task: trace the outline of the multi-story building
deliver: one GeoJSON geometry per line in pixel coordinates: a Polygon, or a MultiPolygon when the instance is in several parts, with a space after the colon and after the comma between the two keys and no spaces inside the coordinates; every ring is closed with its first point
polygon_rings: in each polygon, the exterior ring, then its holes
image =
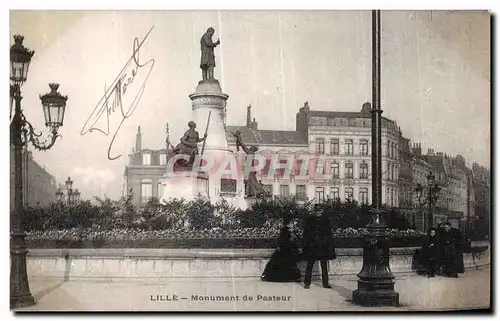
{"type": "Polygon", "coordinates": [[[450,157],[440,152],[436,153],[433,149],[428,149],[428,153],[422,157],[432,166],[435,174],[436,180],[440,188],[440,191],[434,211],[435,212],[434,219],[434,224],[447,221],[451,223],[453,227],[460,228],[461,221],[464,219],[464,214],[466,206],[466,197],[467,193],[466,189],[467,183],[466,177],[461,169],[457,169],[454,165],[455,161],[450,157]]]}
{"type": "MultiPolygon", "coordinates": [[[[247,126],[228,126],[228,145],[235,149],[235,140],[230,132],[238,130],[242,133],[243,140],[246,144],[258,146],[260,150],[280,151],[280,156],[285,157],[302,152],[311,155],[313,166],[309,166],[309,178],[299,178],[294,171],[288,176],[263,177],[262,181],[275,196],[294,195],[299,199],[306,198],[321,202],[328,198],[335,199],[349,199],[364,203],[371,203],[371,107],[369,103],[365,103],[360,112],[323,111],[311,110],[307,101],[296,115],[296,131],[258,130],[256,121],[250,122],[251,116],[247,114],[247,126]]],[[[383,171],[382,194],[383,202],[391,206],[397,206],[399,197],[398,179],[399,175],[399,147],[401,131],[395,122],[386,118],[382,118],[382,138],[383,154],[382,161],[383,171]]]]}
{"type": "Polygon", "coordinates": [[[407,217],[413,226],[414,226],[420,230],[425,230],[427,223],[427,217],[428,209],[425,204],[427,200],[427,195],[428,189],[424,189],[419,200],[416,190],[418,183],[425,188],[428,186],[427,177],[431,172],[435,174],[439,183],[443,175],[438,171],[436,172],[433,166],[425,160],[422,154],[422,148],[420,143],[414,143],[410,149],[410,153],[406,152],[406,158],[407,160],[405,166],[410,166],[411,176],[411,184],[406,184],[405,191],[409,194],[406,198],[406,204],[411,204],[413,206],[413,210],[407,205],[405,207],[402,211],[407,217]]]}
{"type": "Polygon", "coordinates": [[[474,197],[474,228],[477,232],[489,234],[491,209],[490,188],[490,172],[487,168],[483,167],[476,163],[473,163],[472,170],[472,181],[474,197]]]}
{"type": "MultiPolygon", "coordinates": [[[[53,202],[57,201],[56,197],[57,187],[56,181],[53,175],[48,172],[45,167],[39,164],[35,161],[31,152],[27,151],[23,151],[22,160],[23,184],[23,199],[24,205],[35,206],[46,206],[53,202]]],[[[14,207],[14,177],[15,173],[14,164],[14,150],[11,145],[10,162],[10,177],[11,181],[10,188],[10,204],[12,210],[14,207]]]]}
{"type": "Polygon", "coordinates": [[[415,156],[412,152],[409,139],[401,136],[399,146],[400,171],[399,172],[399,208],[402,213],[408,220],[413,227],[417,227],[421,221],[419,218],[419,211],[416,210],[414,199],[415,188],[413,174],[413,165],[415,162],[415,156]]]}
{"type": "Polygon", "coordinates": [[[157,150],[145,149],[142,148],[142,133],[139,125],[136,137],[135,147],[129,155],[129,164],[125,166],[124,177],[124,187],[122,192],[126,193],[131,190],[133,194],[133,202],[135,206],[140,207],[145,205],[152,197],[159,198],[163,195],[162,186],[160,180],[166,172],[167,156],[166,149],[157,150]]]}

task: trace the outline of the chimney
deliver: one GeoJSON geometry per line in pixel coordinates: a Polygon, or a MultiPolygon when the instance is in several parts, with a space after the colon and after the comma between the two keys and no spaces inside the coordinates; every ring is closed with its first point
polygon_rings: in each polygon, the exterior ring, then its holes
{"type": "Polygon", "coordinates": [[[258,129],[258,124],[255,119],[254,117],[253,120],[251,124],[251,129],[256,130],[258,129]]]}
{"type": "Polygon", "coordinates": [[[250,103],[247,107],[247,113],[246,122],[246,126],[249,127],[251,126],[251,119],[252,121],[251,112],[251,105],[250,103]]]}
{"type": "Polygon", "coordinates": [[[421,148],[421,144],[419,143],[415,143],[413,144],[412,153],[417,156],[421,156],[422,154],[421,148]]]}
{"type": "Polygon", "coordinates": [[[141,152],[142,150],[142,136],[140,128],[140,126],[138,126],[138,131],[136,135],[136,141],[135,148],[135,152],[141,152]]]}
{"type": "Polygon", "coordinates": [[[300,107],[299,111],[296,115],[296,131],[300,133],[303,137],[308,137],[309,114],[310,109],[309,104],[306,100],[303,107],[300,107]]]}

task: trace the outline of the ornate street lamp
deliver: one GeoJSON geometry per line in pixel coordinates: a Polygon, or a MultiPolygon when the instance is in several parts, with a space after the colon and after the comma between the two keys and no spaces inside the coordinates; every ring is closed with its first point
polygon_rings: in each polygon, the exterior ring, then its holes
{"type": "Polygon", "coordinates": [[[66,188],[69,190],[73,189],[72,188],[73,182],[69,176],[65,183],[66,184],[66,188]]]}
{"type": "Polygon", "coordinates": [[[80,199],[80,193],[77,188],[73,193],[73,200],[74,202],[78,202],[80,199]]]}
{"type": "Polygon", "coordinates": [[[63,125],[64,111],[66,106],[67,96],[62,96],[57,92],[58,84],[50,84],[51,92],[40,97],[44,112],[45,122],[50,131],[47,140],[41,142],[39,138],[43,134],[35,132],[31,123],[27,121],[21,108],[21,87],[27,79],[29,67],[34,51],[29,50],[23,46],[24,36],[15,35],[13,44],[10,50],[10,56],[11,68],[10,73],[11,87],[11,112],[14,104],[14,113],[11,117],[10,129],[11,133],[11,143],[14,147],[14,161],[15,165],[14,182],[15,187],[14,194],[14,209],[11,221],[11,250],[10,303],[11,309],[35,304],[34,299],[30,292],[27,274],[26,261],[25,231],[22,223],[23,211],[23,194],[22,149],[30,142],[36,149],[45,151],[51,148],[58,137],[58,128],[63,125]]]}
{"type": "Polygon", "coordinates": [[[72,185],[73,187],[73,182],[69,176],[66,182],[65,182],[67,190],[67,202],[69,206],[72,203],[73,199],[73,192],[72,185]]]}
{"type": "Polygon", "coordinates": [[[353,300],[355,304],[365,306],[399,306],[399,294],[394,291],[394,276],[390,270],[389,259],[389,237],[387,227],[382,221],[382,169],[381,118],[382,111],[380,103],[381,99],[380,38],[380,10],[372,10],[372,93],[373,109],[371,110],[372,118],[372,209],[373,216],[372,221],[368,226],[368,234],[363,240],[363,264],[362,269],[358,274],[358,289],[353,292],[353,300]]]}
{"type": "Polygon", "coordinates": [[[435,176],[433,172],[430,172],[427,176],[427,181],[428,185],[426,187],[419,183],[416,184],[415,190],[417,195],[417,199],[420,206],[422,209],[422,206],[426,205],[428,206],[427,221],[427,229],[431,228],[434,224],[433,214],[434,206],[436,205],[439,195],[441,189],[438,184],[435,180],[435,176]],[[422,202],[422,197],[427,189],[427,194],[424,200],[422,202]]]}

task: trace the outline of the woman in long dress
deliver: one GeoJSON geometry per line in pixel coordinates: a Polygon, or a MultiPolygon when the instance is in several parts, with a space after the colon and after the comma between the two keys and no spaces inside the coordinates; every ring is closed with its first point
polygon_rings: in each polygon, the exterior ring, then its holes
{"type": "Polygon", "coordinates": [[[291,282],[300,281],[301,273],[297,265],[297,262],[299,257],[298,246],[296,242],[297,237],[295,233],[295,222],[291,219],[284,219],[284,226],[281,230],[278,241],[279,245],[272,255],[270,260],[267,264],[261,277],[261,281],[276,282],[291,282]]]}

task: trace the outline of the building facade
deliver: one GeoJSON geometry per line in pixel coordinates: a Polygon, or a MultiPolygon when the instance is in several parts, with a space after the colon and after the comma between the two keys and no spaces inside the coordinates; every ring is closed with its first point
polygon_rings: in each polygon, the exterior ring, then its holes
{"type": "Polygon", "coordinates": [[[159,198],[163,195],[162,187],[159,180],[164,176],[166,171],[167,157],[166,149],[157,150],[145,149],[142,148],[142,133],[139,125],[136,137],[135,147],[130,155],[129,153],[129,163],[125,166],[124,177],[124,187],[121,193],[125,194],[131,191],[133,194],[133,203],[138,208],[143,207],[152,197],[159,198]]]}
{"type": "MultiPolygon", "coordinates": [[[[311,110],[307,101],[296,115],[296,131],[259,130],[256,121],[250,122],[251,114],[247,115],[247,126],[228,126],[228,145],[235,150],[235,139],[231,132],[240,131],[244,142],[248,145],[255,145],[262,151],[278,152],[280,158],[280,162],[295,155],[295,161],[300,163],[296,154],[310,155],[307,177],[303,177],[295,170],[284,176],[280,174],[274,176],[262,175],[262,182],[274,196],[295,196],[298,200],[307,199],[322,202],[328,199],[355,200],[361,203],[371,204],[371,105],[365,102],[360,112],[340,112],[311,110]]],[[[383,151],[382,164],[383,168],[382,197],[384,203],[390,206],[397,206],[399,197],[399,147],[401,131],[395,122],[386,118],[382,118],[382,141],[383,151]]]]}
{"type": "Polygon", "coordinates": [[[474,198],[474,210],[473,229],[480,234],[490,235],[491,209],[491,178],[490,170],[475,163],[472,164],[472,182],[474,198]]]}
{"type": "MultiPolygon", "coordinates": [[[[31,152],[27,151],[23,151],[22,160],[23,184],[23,201],[25,206],[47,206],[52,202],[56,202],[57,200],[56,194],[57,190],[57,186],[55,178],[46,168],[35,161],[31,152]]],[[[14,150],[11,146],[10,161],[10,205],[12,210],[14,207],[14,177],[15,173],[14,164],[14,150]]]]}

